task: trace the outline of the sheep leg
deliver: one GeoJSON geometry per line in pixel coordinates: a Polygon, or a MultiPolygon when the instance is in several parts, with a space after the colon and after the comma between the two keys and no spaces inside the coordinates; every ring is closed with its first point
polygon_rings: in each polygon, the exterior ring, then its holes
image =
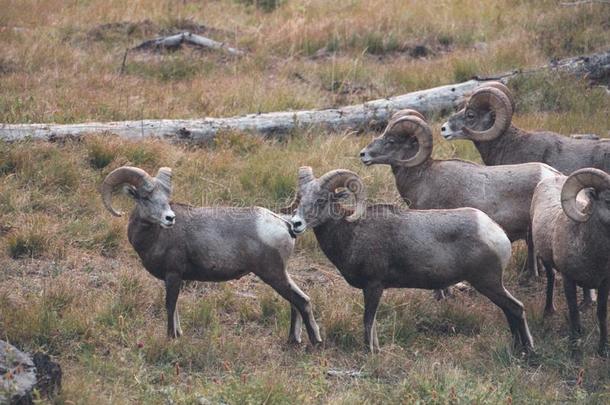
{"type": "Polygon", "coordinates": [[[579,308],[582,310],[585,310],[589,308],[593,305],[594,301],[593,296],[593,290],[591,289],[583,288],[583,300],[581,303],[579,308]]]}
{"type": "Polygon", "coordinates": [[[176,302],[176,307],[174,313],[174,323],[177,337],[178,336],[179,338],[183,334],[180,323],[180,319],[178,311],[177,303],[176,302]]]}
{"type": "Polygon", "coordinates": [[[176,338],[180,336],[181,332],[176,326],[176,307],[182,281],[180,276],[175,273],[170,273],[165,275],[166,299],[166,307],[168,324],[167,327],[167,333],[169,338],[176,338]]]}
{"type": "Polygon", "coordinates": [[[310,341],[314,345],[320,344],[322,340],[320,336],[319,329],[314,317],[311,304],[310,299],[306,294],[302,292],[285,271],[282,269],[282,273],[269,275],[264,272],[256,273],[263,281],[269,285],[279,294],[298,310],[305,324],[310,341]]]}
{"type": "Polygon", "coordinates": [[[373,325],[373,342],[375,347],[380,348],[379,343],[377,331],[377,327],[376,320],[373,325]]]}
{"type": "Polygon", "coordinates": [[[526,319],[523,304],[515,298],[502,286],[498,289],[494,288],[482,287],[474,285],[476,289],[491,300],[495,304],[502,309],[506,317],[513,336],[513,343],[514,347],[519,347],[519,343],[526,352],[530,352],[534,348],[533,341],[526,319]]]}
{"type": "Polygon", "coordinates": [[[547,280],[546,291],[546,300],[544,312],[544,317],[552,316],[556,311],[554,304],[554,296],[555,276],[555,272],[551,265],[541,260],[543,266],[545,270],[547,280]]]}
{"type": "Polygon", "coordinates": [[[295,306],[291,304],[291,320],[289,336],[289,343],[296,343],[300,344],[301,342],[302,318],[302,317],[299,311],[295,306]]]}
{"type": "Polygon", "coordinates": [[[383,287],[379,285],[368,285],[363,290],[365,308],[364,311],[364,340],[370,351],[373,353],[379,352],[379,345],[376,330],[376,313],[383,291],[383,287]]]}
{"type": "Polygon", "coordinates": [[[608,345],[607,309],[609,292],[610,292],[610,278],[607,278],[600,286],[598,290],[597,315],[598,319],[600,335],[599,347],[598,351],[601,357],[610,357],[610,349],[608,345]]]}
{"type": "Polygon", "coordinates": [[[578,356],[578,346],[579,340],[582,330],[577,302],[577,288],[574,280],[564,274],[563,276],[564,282],[564,290],[569,311],[570,335],[571,344],[573,347],[573,354],[578,356]]]}
{"type": "Polygon", "coordinates": [[[525,269],[530,276],[534,277],[538,277],[539,275],[533,242],[533,238],[531,229],[531,225],[528,229],[526,237],[527,250],[526,269],[525,269]]]}
{"type": "MultiPolygon", "coordinates": [[[[451,297],[453,297],[453,291],[451,287],[446,287],[448,288],[434,290],[433,294],[435,298],[437,301],[441,301],[451,297]]],[[[462,283],[457,283],[460,284],[462,283]]]]}

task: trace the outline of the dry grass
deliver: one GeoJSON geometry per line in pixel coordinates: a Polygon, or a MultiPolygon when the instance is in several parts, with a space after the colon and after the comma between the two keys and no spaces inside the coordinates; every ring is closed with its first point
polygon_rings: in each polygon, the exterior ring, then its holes
{"type": "MultiPolygon", "coordinates": [[[[270,288],[251,276],[225,284],[195,283],[187,285],[179,301],[185,334],[179,341],[166,342],[163,286],[145,272],[126,240],[126,218],[112,218],[102,207],[97,188],[104,175],[120,165],[133,164],[152,172],[162,165],[175,168],[175,200],[193,204],[260,205],[276,208],[287,202],[293,193],[297,167],[311,164],[318,175],[341,166],[361,173],[374,200],[399,201],[388,167],[363,168],[356,157],[370,137],[313,132],[298,132],[285,141],[264,141],[239,133],[225,134],[207,148],[176,147],[157,141],[134,143],[96,134],[81,142],[0,144],[0,336],[27,350],[45,349],[59,360],[65,372],[64,389],[57,403],[195,403],[202,398],[225,403],[538,403],[559,402],[608,403],[610,388],[610,363],[594,355],[597,333],[594,311],[585,312],[584,362],[575,364],[568,351],[564,297],[558,294],[560,312],[551,320],[542,320],[543,282],[520,279],[515,270],[525,255],[520,245],[506,277],[509,290],[525,303],[538,354],[530,360],[513,357],[508,350],[509,332],[501,313],[480,295],[464,292],[443,303],[435,303],[427,291],[389,291],[384,297],[378,318],[383,351],[378,357],[364,354],[362,344],[362,301],[359,291],[350,288],[320,252],[311,232],[300,239],[288,271],[312,298],[326,344],[319,351],[285,344],[289,323],[289,308],[270,288]],[[362,370],[362,378],[338,378],[325,375],[328,369],[362,370]]],[[[220,116],[249,112],[324,107],[389,96],[488,73],[538,65],[550,58],[594,51],[609,46],[610,7],[599,5],[564,8],[551,1],[349,1],[157,1],[0,1],[0,122],[46,122],[220,116]],[[117,74],[125,48],[156,35],[182,29],[194,30],[248,50],[249,56],[236,60],[212,52],[179,51],[171,54],[129,55],[125,75],[117,74]],[[423,58],[414,56],[415,45],[425,45],[429,54],[423,58]]],[[[525,128],[543,128],[566,133],[607,133],[610,102],[604,91],[566,78],[535,75],[511,83],[518,102],[515,123],[525,128]]],[[[435,141],[435,157],[481,160],[471,143],[435,141]]],[[[125,210],[131,206],[127,199],[118,199],[125,210]]],[[[431,122],[438,134],[441,117],[431,122]]]]}

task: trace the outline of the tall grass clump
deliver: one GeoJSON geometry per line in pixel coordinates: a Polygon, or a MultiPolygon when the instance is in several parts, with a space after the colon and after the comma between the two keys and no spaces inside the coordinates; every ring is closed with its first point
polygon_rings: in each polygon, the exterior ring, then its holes
{"type": "Polygon", "coordinates": [[[53,226],[48,219],[43,216],[35,216],[15,226],[15,230],[8,234],[6,243],[10,257],[14,259],[37,258],[47,257],[46,256],[59,258],[63,255],[65,246],[58,244],[54,235],[53,226]]]}

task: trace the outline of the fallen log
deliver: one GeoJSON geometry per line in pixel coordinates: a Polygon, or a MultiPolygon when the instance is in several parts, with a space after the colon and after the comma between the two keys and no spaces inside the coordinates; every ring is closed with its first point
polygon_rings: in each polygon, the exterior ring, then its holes
{"type": "Polygon", "coordinates": [[[407,108],[417,109],[426,116],[449,113],[457,106],[476,88],[488,80],[500,80],[507,82],[514,77],[542,70],[559,71],[602,82],[610,77],[610,50],[602,53],[557,61],[536,69],[525,71],[515,71],[492,77],[480,77],[461,83],[442,86],[385,99],[380,99],[345,107],[317,110],[262,113],[228,118],[181,119],[173,120],[146,120],[111,122],[102,123],[98,122],[75,124],[0,124],[0,140],[9,141],[16,141],[24,139],[35,139],[52,141],[67,138],[79,138],[85,135],[95,133],[109,133],[135,140],[152,137],[166,139],[173,142],[186,142],[203,143],[212,140],[219,132],[228,131],[247,132],[266,137],[281,137],[297,129],[321,128],[333,131],[378,129],[383,127],[392,113],[397,110],[407,108]]]}
{"type": "Polygon", "coordinates": [[[244,55],[244,51],[228,46],[226,44],[195,34],[188,32],[184,32],[170,36],[161,37],[146,41],[131,49],[134,51],[138,51],[150,49],[155,49],[174,50],[178,48],[183,44],[188,44],[204,48],[208,48],[216,50],[221,50],[236,56],[244,55]]]}

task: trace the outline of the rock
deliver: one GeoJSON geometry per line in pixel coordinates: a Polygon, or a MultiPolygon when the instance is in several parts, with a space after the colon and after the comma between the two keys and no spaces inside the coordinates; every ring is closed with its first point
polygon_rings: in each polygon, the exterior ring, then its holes
{"type": "Polygon", "coordinates": [[[40,352],[36,352],[33,357],[33,361],[36,369],[37,384],[37,388],[41,396],[50,398],[58,394],[59,394],[61,387],[62,371],[58,363],[51,361],[50,356],[40,352]]]}
{"type": "Polygon", "coordinates": [[[29,355],[20,351],[13,346],[3,341],[0,341],[0,403],[21,404],[32,404],[32,392],[36,384],[36,373],[34,363],[29,355]]]}
{"type": "Polygon", "coordinates": [[[334,369],[331,369],[327,370],[327,376],[331,377],[342,378],[363,378],[367,376],[366,373],[365,373],[360,370],[348,370],[334,369]]]}
{"type": "Polygon", "coordinates": [[[42,397],[50,397],[59,393],[61,385],[61,367],[56,363],[51,361],[48,355],[41,353],[36,353],[33,357],[28,354],[23,352],[6,342],[0,340],[0,404],[6,403],[18,405],[33,404],[33,393],[35,388],[42,397]]]}

